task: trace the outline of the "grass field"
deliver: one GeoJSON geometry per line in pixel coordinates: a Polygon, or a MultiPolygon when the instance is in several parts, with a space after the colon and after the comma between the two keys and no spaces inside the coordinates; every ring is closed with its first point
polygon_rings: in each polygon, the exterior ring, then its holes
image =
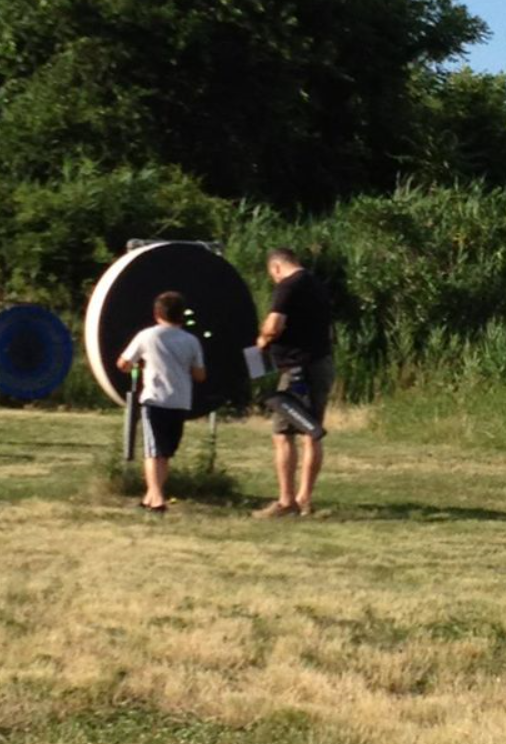
{"type": "Polygon", "coordinates": [[[218,466],[227,471],[208,481],[198,468],[207,432],[204,422],[190,424],[169,493],[176,499],[165,518],[145,514],[135,507],[137,499],[118,492],[118,466],[113,457],[122,428],[120,415],[0,411],[0,522],[2,561],[0,580],[0,743],[18,744],[503,744],[506,726],[506,458],[489,423],[490,437],[465,435],[473,421],[436,417],[430,425],[393,426],[389,414],[378,409],[332,413],[326,465],[318,490],[316,516],[259,523],[248,516],[252,507],[275,494],[268,423],[258,418],[220,424],[218,466]]]}

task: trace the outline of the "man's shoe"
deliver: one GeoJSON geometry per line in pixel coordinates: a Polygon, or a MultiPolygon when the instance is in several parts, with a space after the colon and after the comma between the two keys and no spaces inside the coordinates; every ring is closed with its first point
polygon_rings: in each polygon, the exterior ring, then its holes
{"type": "Polygon", "coordinates": [[[302,517],[306,517],[310,516],[315,513],[314,512],[314,508],[311,503],[300,503],[302,504],[298,504],[298,508],[299,514],[302,517]]]}
{"type": "Polygon", "coordinates": [[[261,509],[255,510],[252,514],[253,517],[259,519],[265,519],[276,518],[298,514],[299,510],[296,504],[287,506],[283,505],[278,500],[261,509]]]}

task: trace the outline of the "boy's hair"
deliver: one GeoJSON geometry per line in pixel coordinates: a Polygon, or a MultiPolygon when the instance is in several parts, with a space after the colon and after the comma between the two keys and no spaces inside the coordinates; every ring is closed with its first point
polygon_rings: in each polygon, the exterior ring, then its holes
{"type": "Polygon", "coordinates": [[[296,266],[300,265],[300,261],[293,249],[292,250],[290,247],[282,246],[270,251],[267,256],[267,263],[270,263],[272,261],[280,261],[291,264],[296,266]]]}
{"type": "Polygon", "coordinates": [[[154,315],[167,322],[178,324],[184,324],[185,299],[181,293],[174,291],[168,291],[158,295],[155,299],[154,304],[154,315]]]}

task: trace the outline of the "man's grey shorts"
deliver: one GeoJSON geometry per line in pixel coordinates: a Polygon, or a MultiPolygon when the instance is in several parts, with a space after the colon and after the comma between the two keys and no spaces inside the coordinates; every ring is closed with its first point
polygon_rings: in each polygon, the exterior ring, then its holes
{"type": "MultiPolygon", "coordinates": [[[[323,423],[326,408],[335,378],[335,370],[332,356],[328,356],[310,363],[304,369],[304,375],[308,390],[310,405],[310,410],[319,423],[323,423]]],[[[272,419],[274,434],[293,434],[297,433],[294,427],[281,413],[275,412],[272,419]]],[[[284,391],[288,389],[290,382],[290,371],[282,371],[277,388],[278,391],[284,391]]]]}

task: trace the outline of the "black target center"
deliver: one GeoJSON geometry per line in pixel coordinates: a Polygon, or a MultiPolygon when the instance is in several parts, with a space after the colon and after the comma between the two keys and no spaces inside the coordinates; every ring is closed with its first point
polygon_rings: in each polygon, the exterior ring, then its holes
{"type": "Polygon", "coordinates": [[[24,331],[16,336],[9,345],[8,351],[8,355],[13,366],[21,373],[28,373],[37,370],[43,363],[45,354],[44,343],[32,331],[24,331]]]}

